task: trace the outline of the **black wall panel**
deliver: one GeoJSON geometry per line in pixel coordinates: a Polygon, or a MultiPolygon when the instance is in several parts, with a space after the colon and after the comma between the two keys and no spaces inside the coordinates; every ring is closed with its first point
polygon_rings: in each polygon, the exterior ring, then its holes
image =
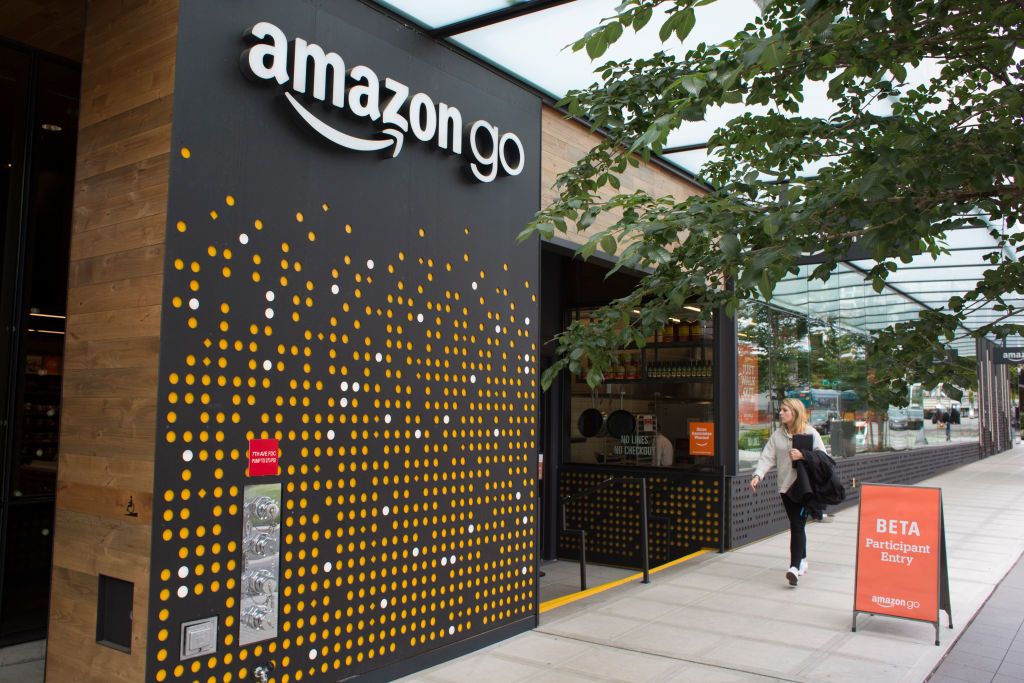
{"type": "MultiPolygon", "coordinates": [[[[434,653],[452,653],[535,623],[535,499],[538,246],[513,241],[539,205],[540,100],[361,3],[181,0],[162,333],[147,680],[248,681],[258,665],[273,664],[273,681],[332,681],[372,672],[377,679],[434,653]],[[347,70],[361,64],[460,110],[467,124],[481,118],[522,140],[523,172],[480,183],[468,177],[468,160],[406,133],[400,153],[345,150],[323,138],[296,116],[280,85],[242,75],[243,31],[262,21],[343,57],[347,70]],[[277,636],[244,646],[239,643],[239,605],[243,590],[243,491],[253,483],[280,484],[280,581],[276,602],[277,636]],[[179,662],[181,623],[218,616],[216,653],[179,662]],[[250,438],[280,438],[279,476],[246,477],[246,448],[250,438]]],[[[365,140],[383,140],[382,123],[293,94],[306,110],[347,135],[365,140]]]]}

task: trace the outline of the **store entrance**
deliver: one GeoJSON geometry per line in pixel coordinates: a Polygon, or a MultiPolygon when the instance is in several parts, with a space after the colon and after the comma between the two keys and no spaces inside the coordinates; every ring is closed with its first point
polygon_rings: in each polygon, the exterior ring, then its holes
{"type": "Polygon", "coordinates": [[[52,534],[58,462],[69,254],[77,138],[80,65],[71,61],[14,44],[0,43],[0,202],[2,257],[0,261],[0,318],[4,332],[0,339],[0,456],[0,540],[0,646],[43,638],[46,634],[52,552],[52,534]]]}
{"type": "MultiPolygon", "coordinates": [[[[598,388],[586,383],[586,358],[577,374],[564,372],[541,398],[542,449],[545,453],[541,490],[542,570],[541,601],[554,598],[550,583],[562,583],[576,592],[580,538],[561,529],[564,516],[567,528],[585,530],[588,585],[632,575],[643,566],[642,511],[646,500],[647,560],[653,567],[707,548],[720,548],[722,525],[721,457],[714,438],[717,426],[716,395],[719,315],[705,315],[692,303],[670,314],[661,328],[649,334],[643,347],[618,351],[598,388]]],[[[549,341],[574,320],[586,325],[596,309],[629,294],[638,283],[639,273],[609,272],[611,264],[583,262],[553,245],[544,245],[542,268],[542,358],[553,363],[557,345],[549,341]]]]}

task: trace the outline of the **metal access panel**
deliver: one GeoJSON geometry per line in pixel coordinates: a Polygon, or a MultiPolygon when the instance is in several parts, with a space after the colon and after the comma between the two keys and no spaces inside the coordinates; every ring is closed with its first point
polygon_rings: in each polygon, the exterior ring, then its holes
{"type": "Polygon", "coordinates": [[[243,645],[276,637],[278,630],[278,599],[280,579],[280,554],[281,484],[255,484],[244,487],[243,524],[243,563],[240,583],[239,644],[243,645]]]}
{"type": "Polygon", "coordinates": [[[97,628],[96,639],[97,643],[125,652],[131,653],[133,613],[134,583],[101,574],[98,580],[97,628]]]}

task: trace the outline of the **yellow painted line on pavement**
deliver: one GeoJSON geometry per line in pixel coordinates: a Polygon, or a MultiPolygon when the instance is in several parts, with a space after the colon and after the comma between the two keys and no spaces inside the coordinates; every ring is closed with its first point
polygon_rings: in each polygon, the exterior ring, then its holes
{"type": "MultiPolygon", "coordinates": [[[[539,604],[539,612],[543,613],[548,611],[627,583],[643,579],[643,571],[593,588],[556,598],[539,604]]],[[[703,549],[648,570],[650,575],[690,560],[707,553],[715,551],[709,549],[703,549]]]]}

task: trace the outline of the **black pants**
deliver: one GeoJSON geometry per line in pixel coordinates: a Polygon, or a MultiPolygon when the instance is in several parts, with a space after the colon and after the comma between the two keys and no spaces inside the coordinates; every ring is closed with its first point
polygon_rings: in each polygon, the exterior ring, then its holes
{"type": "Polygon", "coordinates": [[[805,531],[806,517],[800,513],[803,506],[790,500],[786,495],[782,494],[782,499],[790,524],[790,566],[799,568],[801,562],[806,556],[806,535],[805,531]]]}

